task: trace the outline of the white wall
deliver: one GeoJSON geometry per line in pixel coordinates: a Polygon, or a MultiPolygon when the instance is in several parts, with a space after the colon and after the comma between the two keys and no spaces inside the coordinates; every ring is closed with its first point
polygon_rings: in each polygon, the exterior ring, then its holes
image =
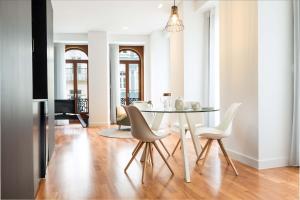
{"type": "MultiPolygon", "coordinates": [[[[170,46],[170,73],[169,71],[170,76],[170,80],[169,84],[170,88],[170,91],[172,95],[172,99],[173,101],[180,96],[180,97],[184,97],[184,37],[183,32],[174,32],[169,34],[170,46]]],[[[181,1],[177,6],[178,6],[178,10],[180,18],[182,18],[183,14],[183,6],[181,1]]]]}
{"type": "Polygon", "coordinates": [[[292,75],[293,53],[292,1],[280,0],[275,1],[259,1],[258,5],[259,27],[259,70],[258,74],[259,80],[259,135],[259,168],[278,167],[288,165],[288,158],[290,147],[290,141],[292,122],[292,75]]]}
{"type": "Polygon", "coordinates": [[[112,44],[129,45],[145,45],[147,44],[149,39],[149,35],[125,35],[113,34],[109,34],[108,37],[109,43],[112,44]]]}
{"type": "Polygon", "coordinates": [[[94,126],[104,124],[110,124],[109,117],[109,73],[108,50],[108,38],[106,32],[88,32],[88,40],[89,62],[89,120],[90,126],[94,126]]]}
{"type": "Polygon", "coordinates": [[[203,81],[205,77],[204,70],[204,45],[203,41],[204,37],[204,17],[203,12],[194,10],[194,1],[183,1],[183,20],[185,27],[184,34],[184,70],[184,99],[187,100],[200,101],[203,105],[204,99],[203,100],[204,93],[204,88],[203,81]]]}
{"type": "Polygon", "coordinates": [[[88,42],[88,34],[86,33],[57,33],[55,34],[54,35],[54,42],[57,43],[77,44],[87,44],[88,42]]]}
{"type": "Polygon", "coordinates": [[[239,102],[243,103],[234,122],[233,133],[229,138],[225,139],[226,147],[234,158],[254,167],[258,167],[258,118],[258,31],[258,20],[257,11],[258,13],[257,1],[247,1],[237,0],[235,1],[220,1],[220,84],[221,116],[231,103],[235,102],[239,102]]]}
{"type": "MultiPolygon", "coordinates": [[[[202,106],[210,106],[218,108],[220,107],[219,75],[219,16],[218,8],[219,10],[219,3],[215,1],[183,1],[183,19],[185,27],[184,33],[184,96],[185,100],[199,101],[202,106]],[[209,22],[209,17],[211,21],[209,22]]],[[[215,112],[213,113],[206,113],[205,116],[207,126],[216,126],[219,122],[219,112],[215,112]]]]}
{"type": "Polygon", "coordinates": [[[161,104],[160,97],[161,99],[163,93],[165,92],[169,92],[170,88],[169,87],[169,82],[170,60],[170,56],[169,47],[170,47],[168,35],[165,33],[161,31],[154,31],[150,36],[150,68],[151,70],[149,75],[151,80],[150,79],[151,85],[151,99],[154,105],[159,105],[161,104]]]}
{"type": "Polygon", "coordinates": [[[220,3],[220,50],[221,58],[220,62],[221,66],[221,108],[225,109],[233,102],[241,102],[243,103],[235,121],[233,129],[233,135],[226,140],[226,145],[231,155],[235,159],[259,169],[286,166],[288,163],[288,157],[291,131],[292,103],[292,74],[293,53],[292,5],[291,1],[280,0],[276,1],[226,1],[220,3]]]}

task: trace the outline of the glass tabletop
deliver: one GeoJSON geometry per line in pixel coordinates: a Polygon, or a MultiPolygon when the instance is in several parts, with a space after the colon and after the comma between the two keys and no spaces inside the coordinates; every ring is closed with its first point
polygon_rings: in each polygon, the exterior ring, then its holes
{"type": "Polygon", "coordinates": [[[177,110],[174,108],[167,109],[163,108],[154,108],[140,109],[141,112],[145,112],[160,113],[189,113],[206,112],[214,112],[219,111],[219,109],[212,107],[203,107],[201,108],[193,110],[195,109],[189,109],[177,110]]]}

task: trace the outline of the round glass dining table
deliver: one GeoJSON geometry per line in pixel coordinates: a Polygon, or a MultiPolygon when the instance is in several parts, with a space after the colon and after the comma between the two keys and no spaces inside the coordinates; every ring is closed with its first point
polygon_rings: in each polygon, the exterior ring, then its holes
{"type": "Polygon", "coordinates": [[[201,148],[200,141],[195,133],[195,123],[193,119],[196,116],[192,116],[192,114],[201,113],[207,113],[219,111],[220,110],[212,107],[204,107],[197,109],[188,109],[178,110],[174,108],[164,109],[166,108],[157,108],[153,107],[155,108],[139,109],[143,113],[155,113],[155,116],[153,121],[151,124],[151,128],[154,130],[159,130],[164,114],[177,114],[180,127],[180,132],[182,155],[184,163],[184,177],[186,182],[191,182],[189,164],[189,160],[187,143],[185,133],[185,124],[187,124],[190,132],[197,158],[199,156],[201,152],[201,148]]]}
{"type": "Polygon", "coordinates": [[[197,109],[184,109],[180,110],[173,108],[161,108],[159,107],[157,108],[153,107],[155,108],[140,109],[141,112],[145,112],[160,113],[189,113],[206,112],[213,112],[218,111],[220,110],[213,107],[204,107],[197,109]]]}

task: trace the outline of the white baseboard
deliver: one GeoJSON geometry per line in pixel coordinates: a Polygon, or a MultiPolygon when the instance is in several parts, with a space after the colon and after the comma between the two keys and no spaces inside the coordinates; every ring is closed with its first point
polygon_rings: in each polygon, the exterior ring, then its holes
{"type": "Polygon", "coordinates": [[[271,168],[284,167],[288,166],[288,158],[273,158],[271,159],[260,160],[259,163],[259,169],[267,169],[271,168]]]}
{"type": "Polygon", "coordinates": [[[288,166],[288,158],[275,158],[260,160],[258,160],[254,158],[244,154],[228,149],[227,150],[227,151],[232,159],[236,160],[242,163],[255,168],[258,169],[265,169],[283,167],[288,166]]]}
{"type": "Polygon", "coordinates": [[[254,168],[258,169],[259,163],[258,165],[258,160],[254,158],[244,154],[228,149],[226,149],[226,150],[231,158],[238,161],[242,163],[250,166],[254,168]]]}
{"type": "Polygon", "coordinates": [[[55,120],[55,125],[58,126],[69,125],[69,120],[55,120]]]}

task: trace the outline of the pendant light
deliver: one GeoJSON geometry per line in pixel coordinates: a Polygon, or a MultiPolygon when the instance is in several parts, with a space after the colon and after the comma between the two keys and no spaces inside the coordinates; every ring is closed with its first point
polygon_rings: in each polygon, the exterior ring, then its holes
{"type": "Polygon", "coordinates": [[[174,0],[174,4],[171,8],[171,14],[168,21],[166,26],[165,29],[168,32],[180,32],[184,30],[184,26],[182,21],[179,17],[178,12],[178,8],[175,4],[175,0],[174,0]]]}

